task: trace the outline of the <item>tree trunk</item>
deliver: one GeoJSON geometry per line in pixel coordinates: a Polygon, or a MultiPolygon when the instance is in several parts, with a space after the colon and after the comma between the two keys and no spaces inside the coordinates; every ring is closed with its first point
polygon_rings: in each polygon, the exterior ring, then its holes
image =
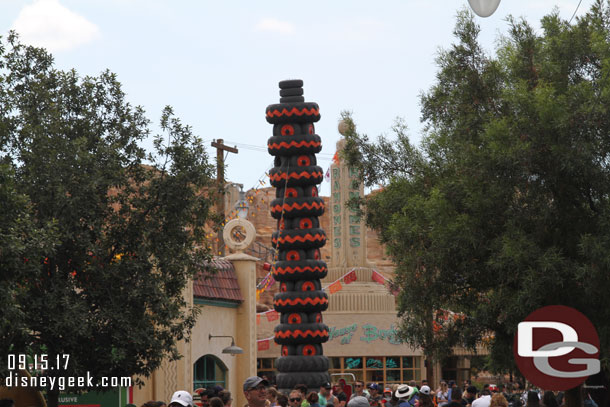
{"type": "Polygon", "coordinates": [[[435,389],[436,387],[435,386],[433,373],[434,363],[432,358],[428,357],[425,359],[426,369],[426,380],[428,381],[428,385],[431,389],[435,389]]]}
{"type": "Polygon", "coordinates": [[[582,407],[581,389],[581,385],[576,387],[565,391],[564,395],[565,401],[564,403],[566,407],[582,407]]]}

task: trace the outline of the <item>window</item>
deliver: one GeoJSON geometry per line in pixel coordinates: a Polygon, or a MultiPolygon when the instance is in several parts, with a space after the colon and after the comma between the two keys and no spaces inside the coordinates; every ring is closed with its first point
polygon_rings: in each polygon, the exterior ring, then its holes
{"type": "Polygon", "coordinates": [[[211,388],[217,385],[227,388],[226,377],[227,368],[221,360],[212,355],[206,355],[199,358],[194,365],[194,383],[193,381],[194,390],[198,388],[211,388]]]}
{"type": "Polygon", "coordinates": [[[270,384],[275,384],[275,378],[276,374],[275,367],[275,358],[258,358],[257,361],[257,375],[260,377],[266,377],[270,384]]]}
{"type": "Polygon", "coordinates": [[[351,385],[351,378],[347,376],[337,376],[341,374],[349,373],[354,374],[357,380],[362,380],[366,382],[375,382],[387,384],[398,384],[407,382],[409,380],[421,380],[421,357],[416,356],[402,357],[398,356],[389,357],[330,357],[329,373],[334,375],[332,381],[334,382],[341,378],[345,379],[351,385]]]}

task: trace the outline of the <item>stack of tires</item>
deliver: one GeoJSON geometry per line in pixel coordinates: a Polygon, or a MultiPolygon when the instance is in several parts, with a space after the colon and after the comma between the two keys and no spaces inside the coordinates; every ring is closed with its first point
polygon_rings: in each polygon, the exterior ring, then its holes
{"type": "Polygon", "coordinates": [[[279,253],[272,275],[280,284],[280,292],[274,298],[274,309],[281,313],[280,324],[275,327],[275,342],[281,345],[281,357],[277,360],[276,367],[279,373],[276,378],[279,389],[291,389],[297,384],[305,384],[308,388],[317,390],[330,379],[328,372],[328,359],[323,355],[322,344],[328,340],[328,327],[323,323],[322,312],[328,308],[328,297],[322,289],[320,280],[327,275],[327,264],[321,260],[320,249],[326,242],[326,234],[320,226],[319,218],[324,212],[324,200],[318,196],[318,185],[323,179],[323,170],[317,165],[315,154],[321,151],[321,139],[315,132],[314,123],[320,119],[318,104],[304,102],[302,80],[287,80],[279,83],[280,91],[280,103],[267,106],[266,120],[273,125],[273,135],[268,141],[268,151],[274,158],[274,167],[270,172],[271,183],[276,189],[276,199],[271,202],[271,215],[278,221],[277,231],[272,236],[272,243],[279,253]]]}

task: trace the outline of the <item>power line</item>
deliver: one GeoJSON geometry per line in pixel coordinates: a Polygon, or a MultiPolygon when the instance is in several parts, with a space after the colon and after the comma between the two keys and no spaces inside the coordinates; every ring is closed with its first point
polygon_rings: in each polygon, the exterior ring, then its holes
{"type": "Polygon", "coordinates": [[[572,16],[569,21],[569,25],[570,24],[575,15],[579,8],[582,2],[582,0],[580,0],[572,16]]]}

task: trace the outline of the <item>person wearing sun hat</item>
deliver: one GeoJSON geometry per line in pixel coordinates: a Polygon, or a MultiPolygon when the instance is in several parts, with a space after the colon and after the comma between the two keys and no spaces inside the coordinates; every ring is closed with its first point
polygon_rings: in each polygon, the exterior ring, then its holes
{"type": "Polygon", "coordinates": [[[395,393],[396,398],[400,400],[398,407],[413,407],[417,399],[417,395],[418,391],[416,387],[403,384],[398,387],[395,393]]]}

